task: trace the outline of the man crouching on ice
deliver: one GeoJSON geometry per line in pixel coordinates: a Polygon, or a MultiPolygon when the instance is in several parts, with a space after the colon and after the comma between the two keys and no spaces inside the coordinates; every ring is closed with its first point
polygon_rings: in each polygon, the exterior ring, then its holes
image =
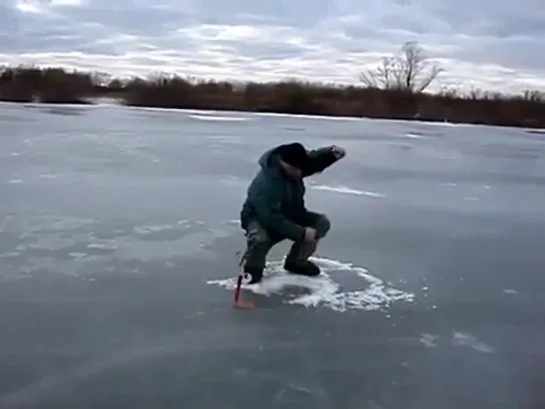
{"type": "Polygon", "coordinates": [[[321,172],[346,155],[342,148],[334,146],[317,149],[308,152],[301,143],[291,143],[278,146],[264,153],[258,161],[261,168],[249,186],[246,199],[241,210],[241,226],[245,231],[247,242],[247,252],[244,266],[245,280],[248,284],[258,283],[262,280],[267,254],[274,245],[285,239],[294,240],[283,267],[290,273],[308,276],[316,276],[320,274],[320,268],[307,259],[316,251],[318,240],[326,236],[330,228],[330,222],[325,215],[309,211],[305,207],[304,199],[305,187],[303,178],[321,172]]]}

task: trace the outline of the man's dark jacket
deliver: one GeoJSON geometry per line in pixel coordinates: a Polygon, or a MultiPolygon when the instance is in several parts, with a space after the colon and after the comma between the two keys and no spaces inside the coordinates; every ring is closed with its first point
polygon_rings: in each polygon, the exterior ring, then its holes
{"type": "MultiPolygon", "coordinates": [[[[287,238],[295,241],[301,239],[305,232],[304,228],[307,212],[304,201],[305,187],[303,179],[295,180],[287,178],[279,162],[278,146],[264,153],[260,158],[258,162],[261,168],[250,184],[247,191],[247,197],[242,207],[241,214],[241,227],[246,230],[249,223],[254,220],[277,236],[287,238]]],[[[330,147],[308,151],[308,166],[303,170],[303,178],[323,171],[338,160],[330,147]]]]}

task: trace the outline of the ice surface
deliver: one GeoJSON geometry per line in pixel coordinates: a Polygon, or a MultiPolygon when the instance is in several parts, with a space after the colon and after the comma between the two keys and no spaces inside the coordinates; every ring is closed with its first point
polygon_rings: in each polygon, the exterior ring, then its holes
{"type": "Polygon", "coordinates": [[[538,407],[544,369],[545,263],[545,141],[522,130],[434,123],[223,112],[179,111],[99,105],[90,107],[0,104],[0,409],[172,408],[403,408],[433,409],[538,407]],[[325,275],[312,279],[286,275],[280,264],[290,245],[288,241],[271,249],[267,281],[244,292],[260,308],[243,312],[232,309],[232,287],[238,272],[237,255],[245,246],[238,219],[240,207],[260,155],[272,146],[295,139],[312,148],[336,143],[347,149],[344,161],[308,181],[307,207],[328,214],[333,226],[315,256],[325,275]]]}

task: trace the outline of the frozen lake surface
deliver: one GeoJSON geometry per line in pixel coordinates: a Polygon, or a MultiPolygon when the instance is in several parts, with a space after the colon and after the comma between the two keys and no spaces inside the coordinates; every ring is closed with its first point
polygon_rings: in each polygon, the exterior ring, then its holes
{"type": "Polygon", "coordinates": [[[90,107],[28,106],[2,104],[0,114],[0,409],[234,408],[437,409],[537,408],[545,405],[545,269],[545,137],[515,129],[394,121],[312,118],[243,113],[183,112],[103,106],[90,107]],[[315,256],[326,274],[314,280],[286,276],[279,266],[289,242],[272,250],[268,280],[260,287],[246,290],[261,308],[247,313],[231,309],[232,287],[237,271],[237,253],[245,244],[238,223],[239,209],[261,153],[275,145],[296,139],[312,148],[336,143],[347,149],[347,158],[308,181],[307,207],[328,214],[333,228],[315,256]]]}

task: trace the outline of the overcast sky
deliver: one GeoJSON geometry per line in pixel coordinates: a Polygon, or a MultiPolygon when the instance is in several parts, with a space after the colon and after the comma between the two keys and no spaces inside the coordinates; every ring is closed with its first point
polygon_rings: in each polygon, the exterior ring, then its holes
{"type": "Polygon", "coordinates": [[[0,64],[38,63],[107,71],[115,75],[146,74],[151,72],[166,71],[206,77],[265,80],[297,77],[320,81],[357,82],[359,73],[367,66],[396,51],[406,40],[418,40],[430,56],[437,59],[446,70],[439,78],[442,86],[466,90],[472,87],[509,91],[529,88],[545,90],[545,2],[541,0],[181,0],[0,0],[0,64]]]}

